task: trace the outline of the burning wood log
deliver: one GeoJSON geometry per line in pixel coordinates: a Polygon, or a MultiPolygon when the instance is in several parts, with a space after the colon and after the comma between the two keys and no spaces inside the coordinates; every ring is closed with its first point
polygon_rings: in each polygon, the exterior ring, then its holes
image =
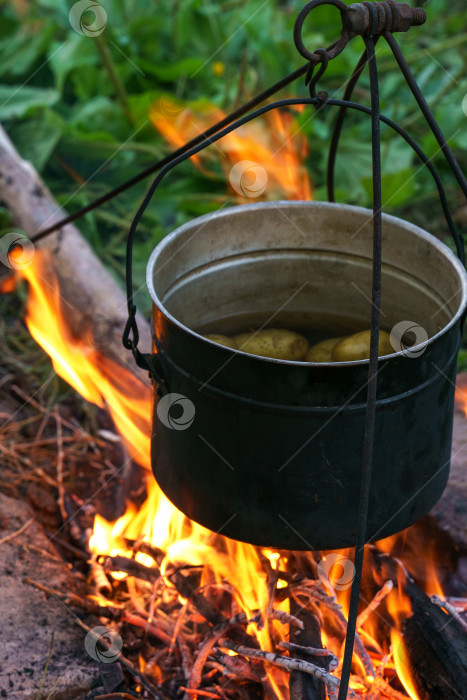
{"type": "Polygon", "coordinates": [[[91,578],[98,593],[102,595],[109,595],[112,591],[112,587],[101,564],[100,564],[93,559],[89,561],[91,578]]]}
{"type": "Polygon", "coordinates": [[[398,560],[371,547],[370,552],[375,566],[386,580],[392,579],[399,592],[409,604],[412,614],[405,617],[401,625],[401,640],[393,651],[397,668],[406,670],[421,700],[454,700],[460,697],[464,697],[467,686],[467,636],[463,627],[456,618],[446,615],[416,584],[398,560]]]}
{"type": "Polygon", "coordinates": [[[160,577],[160,570],[156,567],[148,567],[132,559],[119,555],[114,556],[108,556],[103,558],[102,566],[104,573],[109,573],[122,572],[149,582],[153,582],[160,577]]]}
{"type": "MultiPolygon", "coordinates": [[[[61,296],[68,309],[67,320],[78,337],[91,332],[96,348],[104,355],[146,381],[144,373],[138,370],[127,350],[122,347],[121,338],[127,318],[125,296],[115,280],[98,259],[87,242],[76,227],[71,224],[44,238],[39,245],[41,250],[50,251],[50,265],[59,279],[61,296]]],[[[63,212],[31,164],[21,158],[5,131],[0,125],[0,198],[9,210],[16,225],[29,237],[63,217],[63,212]]],[[[151,345],[149,325],[143,318],[137,318],[141,339],[141,346],[149,349],[151,345]]]]}
{"type": "Polygon", "coordinates": [[[404,653],[410,661],[410,668],[418,691],[422,700],[455,700],[464,695],[467,684],[467,637],[463,629],[455,618],[450,618],[423,593],[411,580],[407,580],[404,587],[412,605],[413,615],[403,622],[404,653]]]}
{"type": "Polygon", "coordinates": [[[182,574],[181,570],[178,570],[169,576],[178,591],[184,598],[190,599],[193,604],[201,615],[213,626],[225,625],[229,622],[226,617],[199,591],[194,587],[189,577],[182,574]]]}
{"type": "MultiPolygon", "coordinates": [[[[292,598],[290,605],[291,612],[303,622],[303,629],[295,630],[290,626],[290,639],[294,642],[288,650],[292,657],[304,660],[305,655],[299,646],[322,647],[320,622],[318,617],[299,603],[296,599],[292,598]]],[[[326,684],[318,677],[314,677],[299,671],[292,671],[290,679],[290,700],[326,700],[326,684]]],[[[329,659],[325,657],[314,657],[313,663],[327,672],[329,666],[329,659]]]]}

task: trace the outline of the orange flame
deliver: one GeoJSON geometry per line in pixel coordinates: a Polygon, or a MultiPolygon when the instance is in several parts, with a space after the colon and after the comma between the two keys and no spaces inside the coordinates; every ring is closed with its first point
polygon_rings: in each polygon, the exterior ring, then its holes
{"type": "MultiPolygon", "coordinates": [[[[245,125],[225,136],[213,146],[218,151],[223,169],[227,174],[234,190],[244,199],[243,195],[253,197],[264,195],[271,199],[281,196],[291,200],[312,200],[312,194],[310,182],[303,161],[308,152],[307,143],[300,131],[297,121],[291,113],[274,110],[261,119],[245,125]],[[231,165],[251,163],[244,175],[246,182],[246,193],[236,187],[234,170],[231,165]],[[254,180],[259,177],[256,188],[254,180]],[[248,183],[249,175],[253,181],[248,183]]],[[[196,109],[185,107],[167,98],[150,109],[150,117],[154,125],[172,146],[179,147],[195,137],[226,116],[224,112],[210,104],[204,104],[196,109]]],[[[193,158],[197,165],[201,168],[201,160],[212,160],[212,147],[193,158]]]]}
{"type": "Polygon", "coordinates": [[[467,374],[459,374],[456,381],[455,400],[456,405],[464,414],[467,418],[467,374]]]}
{"type": "MultiPolygon", "coordinates": [[[[172,561],[204,566],[204,579],[220,583],[227,580],[234,591],[241,607],[249,617],[253,610],[264,610],[268,602],[268,591],[258,552],[254,547],[219,536],[188,519],[172,505],[158,487],[150,471],[151,393],[149,388],[124,369],[105,357],[83,338],[75,338],[66,323],[67,308],[60,296],[58,282],[51,273],[48,257],[43,251],[37,251],[34,262],[19,273],[29,282],[26,322],[31,335],[51,357],[55,371],[89,401],[108,409],[122,437],[130,457],[148,469],[147,485],[148,499],[138,511],[130,502],[125,512],[115,523],[109,523],[100,516],[96,516],[90,547],[95,554],[123,555],[133,556],[125,539],[141,538],[167,553],[161,567],[163,572],[172,561]]],[[[271,649],[267,628],[256,633],[264,649],[271,649]]],[[[138,553],[135,558],[144,565],[151,565],[155,562],[149,555],[138,553]]],[[[251,633],[257,628],[251,625],[251,633]]]]}
{"type": "Polygon", "coordinates": [[[395,626],[390,630],[391,644],[394,663],[399,679],[412,700],[419,700],[419,695],[412,677],[404,639],[402,631],[403,620],[412,615],[410,600],[402,589],[403,579],[403,575],[399,575],[398,586],[394,588],[388,596],[387,606],[388,610],[394,621],[395,626]]]}

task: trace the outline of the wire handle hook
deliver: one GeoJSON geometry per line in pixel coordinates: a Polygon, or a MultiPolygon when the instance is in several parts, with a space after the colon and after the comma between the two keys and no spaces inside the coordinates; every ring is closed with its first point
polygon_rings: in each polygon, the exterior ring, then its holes
{"type": "Polygon", "coordinates": [[[326,50],[329,60],[336,58],[344,49],[349,41],[356,36],[378,36],[385,32],[406,32],[410,27],[423,25],[426,21],[426,11],[421,8],[412,8],[406,3],[399,3],[394,0],[383,0],[379,2],[367,2],[355,3],[348,5],[341,0],[311,0],[302,9],[298,15],[295,23],[293,32],[294,42],[298,52],[314,66],[321,62],[321,57],[317,51],[311,52],[305,46],[302,35],[304,22],[312,10],[324,5],[330,5],[338,9],[341,13],[342,29],[340,38],[336,41],[326,50]]]}

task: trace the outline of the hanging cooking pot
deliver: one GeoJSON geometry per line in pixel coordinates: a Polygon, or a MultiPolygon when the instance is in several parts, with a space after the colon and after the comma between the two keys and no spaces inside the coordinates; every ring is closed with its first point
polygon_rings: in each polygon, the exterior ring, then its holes
{"type": "MultiPolygon", "coordinates": [[[[321,364],[268,359],[220,345],[203,337],[205,331],[232,332],[263,327],[306,329],[330,328],[336,336],[370,327],[372,258],[372,212],[363,208],[318,202],[267,202],[236,207],[200,217],[175,230],[155,248],[147,267],[147,284],[153,303],[154,364],[163,378],[155,395],[152,464],[156,480],[169,499],[186,515],[214,531],[253,544],[288,549],[329,549],[353,546],[356,532],[368,377],[368,360],[321,364]]],[[[382,327],[391,333],[394,352],[379,359],[374,462],[367,533],[367,540],[379,539],[402,530],[428,512],[441,495],[449,475],[456,361],[467,298],[465,269],[448,247],[424,230],[395,217],[383,215],[382,327]]]]}

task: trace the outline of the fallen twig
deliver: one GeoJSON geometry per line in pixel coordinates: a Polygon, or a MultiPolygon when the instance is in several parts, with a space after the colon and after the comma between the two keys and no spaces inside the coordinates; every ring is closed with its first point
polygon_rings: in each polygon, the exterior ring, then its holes
{"type": "Polygon", "coordinates": [[[361,628],[370,616],[378,607],[382,601],[389,593],[393,589],[394,585],[393,581],[390,579],[385,582],[381,589],[380,589],[366,608],[358,615],[357,622],[357,629],[361,628]]]}
{"type": "Polygon", "coordinates": [[[159,639],[168,646],[170,646],[171,638],[167,633],[156,626],[153,622],[151,622],[135,614],[124,611],[122,615],[122,621],[127,622],[127,623],[140,628],[159,639]]]}
{"type": "Polygon", "coordinates": [[[446,601],[453,605],[456,610],[461,611],[467,611],[467,598],[452,597],[450,596],[446,598],[446,601]]]}
{"type": "Polygon", "coordinates": [[[136,700],[142,696],[139,695],[137,696],[122,692],[116,692],[118,693],[113,693],[95,696],[94,700],[136,700]]]}
{"type": "Polygon", "coordinates": [[[244,657],[237,655],[231,656],[222,652],[221,650],[217,649],[216,652],[216,657],[219,661],[222,667],[222,673],[230,677],[237,677],[259,683],[261,682],[261,677],[252,666],[244,657]]]}
{"type": "MultiPolygon", "coordinates": [[[[327,687],[335,691],[339,689],[340,682],[338,678],[330,674],[323,669],[309,662],[284,656],[271,652],[266,652],[261,650],[249,648],[227,639],[223,639],[220,645],[237,653],[250,658],[257,658],[271,664],[282,668],[289,672],[295,670],[310,674],[323,681],[327,687]]],[[[349,697],[355,697],[355,693],[350,690],[349,697]]]]}
{"type": "Polygon", "coordinates": [[[178,616],[175,624],[169,649],[169,653],[172,653],[174,647],[177,641],[180,632],[183,625],[184,618],[186,614],[188,607],[189,601],[187,600],[183,605],[178,614],[178,616]]]}
{"type": "Polygon", "coordinates": [[[431,602],[439,607],[443,609],[455,619],[459,624],[466,633],[467,631],[467,623],[462,617],[455,607],[447,601],[442,599],[436,595],[431,595],[431,602]]]}
{"type": "MultiPolygon", "coordinates": [[[[199,650],[196,658],[193,664],[188,684],[190,689],[197,689],[201,682],[203,668],[211,651],[218,640],[224,636],[232,627],[223,625],[219,628],[213,630],[211,635],[204,641],[199,650]]],[[[186,695],[186,700],[188,699],[188,695],[186,695]]]]}
{"type": "MultiPolygon", "coordinates": [[[[12,385],[11,390],[16,394],[24,401],[32,406],[41,413],[47,415],[45,416],[50,417],[50,411],[44,407],[32,397],[25,392],[17,385],[12,385]]],[[[63,418],[61,418],[62,425],[67,427],[74,431],[78,431],[84,436],[88,437],[84,432],[81,427],[74,424],[70,422],[63,418]]]]}
{"type": "Polygon", "coordinates": [[[57,406],[55,406],[54,413],[57,431],[57,437],[56,441],[57,447],[57,463],[56,467],[58,491],[58,504],[63,523],[67,522],[68,518],[65,507],[64,496],[63,473],[64,454],[63,445],[62,424],[60,414],[57,406]]]}
{"type": "Polygon", "coordinates": [[[222,700],[222,695],[208,691],[202,690],[195,688],[187,688],[181,685],[180,690],[185,692],[188,695],[198,695],[206,697],[215,699],[222,700]]]}
{"type": "MultiPolygon", "coordinates": [[[[84,600],[73,594],[60,594],[56,591],[26,577],[23,582],[33,586],[38,589],[55,598],[70,612],[75,623],[87,633],[95,635],[97,641],[110,649],[112,645],[101,635],[96,634],[93,629],[88,626],[69,609],[65,597],[74,598],[73,604],[77,598],[81,602],[84,600]]],[[[120,652],[118,659],[121,664],[126,668],[131,675],[138,679],[141,685],[157,700],[166,700],[160,692],[146,677],[144,673],[138,669],[135,665],[120,652]]]]}
{"type": "Polygon", "coordinates": [[[48,596],[57,598],[66,606],[74,606],[88,613],[109,619],[119,620],[122,616],[123,610],[115,604],[111,606],[100,606],[97,602],[83,598],[71,592],[61,592],[46,586],[26,576],[23,580],[24,583],[31,586],[44,593],[48,596]]]}
{"type": "Polygon", "coordinates": [[[268,615],[269,619],[276,620],[284,624],[288,624],[299,628],[303,630],[304,626],[303,622],[295,616],[283,611],[272,609],[268,615]]]}
{"type": "Polygon", "coordinates": [[[319,657],[330,657],[329,668],[333,670],[338,667],[339,661],[332,651],[326,648],[319,648],[311,647],[284,641],[279,641],[278,647],[286,650],[299,651],[310,656],[319,657]]]}
{"type": "Polygon", "coordinates": [[[193,661],[192,657],[191,652],[185,639],[182,633],[180,631],[177,636],[177,644],[180,652],[183,672],[185,678],[188,683],[189,678],[190,678],[193,665],[193,661]]]}
{"type": "Polygon", "coordinates": [[[53,533],[44,528],[44,532],[49,540],[54,542],[54,544],[68,551],[78,558],[87,562],[89,559],[89,554],[85,552],[77,547],[73,545],[63,538],[57,533],[53,533]]]}
{"type": "MultiPolygon", "coordinates": [[[[342,611],[342,607],[331,597],[326,594],[323,590],[315,586],[308,587],[302,586],[290,589],[293,594],[301,593],[307,595],[332,611],[345,637],[347,631],[347,621],[342,611]]],[[[360,659],[365,670],[366,675],[374,677],[375,673],[374,667],[370,657],[359,637],[358,633],[355,633],[354,652],[360,659]]]]}
{"type": "MultiPolygon", "coordinates": [[[[128,659],[120,652],[118,659],[119,663],[126,668],[129,673],[138,680],[141,685],[157,700],[165,700],[165,698],[154,684],[148,680],[144,673],[139,669],[128,659]]],[[[88,634],[94,634],[99,643],[104,644],[109,650],[111,647],[111,643],[108,643],[104,637],[95,633],[94,630],[87,625],[80,619],[74,615],[72,617],[76,624],[88,634]]]]}
{"type": "Polygon", "coordinates": [[[30,525],[34,520],[34,518],[32,517],[22,525],[19,529],[12,533],[0,539],[0,545],[1,545],[10,541],[24,532],[30,525]]]}

